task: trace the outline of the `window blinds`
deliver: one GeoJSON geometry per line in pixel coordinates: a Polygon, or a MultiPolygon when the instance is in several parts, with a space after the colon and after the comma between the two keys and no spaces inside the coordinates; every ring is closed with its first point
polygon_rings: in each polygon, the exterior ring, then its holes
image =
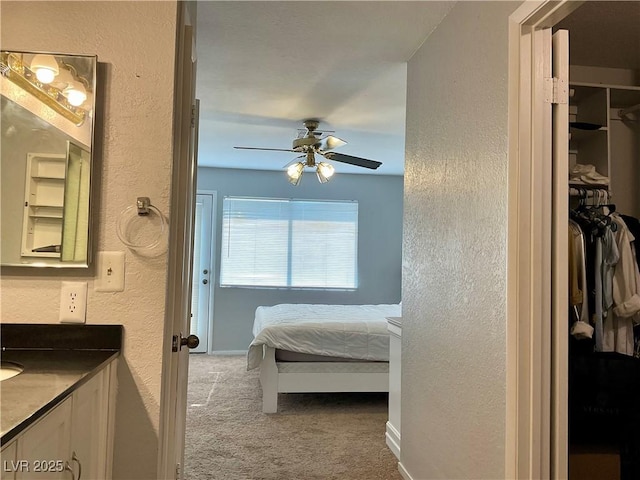
{"type": "Polygon", "coordinates": [[[224,197],[223,204],[220,286],[319,288],[356,289],[357,280],[358,203],[354,201],[329,201],[237,197],[224,197]]]}

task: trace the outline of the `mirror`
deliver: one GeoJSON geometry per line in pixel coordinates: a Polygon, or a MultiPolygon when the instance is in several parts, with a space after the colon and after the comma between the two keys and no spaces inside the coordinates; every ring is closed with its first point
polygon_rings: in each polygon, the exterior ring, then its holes
{"type": "Polygon", "coordinates": [[[90,56],[4,51],[0,51],[0,178],[1,182],[0,199],[0,266],[88,267],[90,260],[90,199],[97,56],[90,56]]]}

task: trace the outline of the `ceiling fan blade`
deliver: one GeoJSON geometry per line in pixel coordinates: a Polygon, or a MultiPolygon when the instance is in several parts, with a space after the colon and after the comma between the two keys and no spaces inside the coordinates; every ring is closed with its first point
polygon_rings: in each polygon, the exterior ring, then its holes
{"type": "Polygon", "coordinates": [[[334,149],[342,146],[348,143],[341,139],[331,135],[320,139],[317,145],[320,150],[325,151],[334,149]]]}
{"type": "Polygon", "coordinates": [[[296,152],[295,150],[289,149],[268,148],[254,147],[247,147],[235,146],[232,148],[239,149],[255,150],[272,151],[281,151],[292,152],[296,152]]]}
{"type": "Polygon", "coordinates": [[[349,164],[366,168],[373,169],[377,169],[383,163],[376,161],[333,152],[327,152],[322,154],[327,159],[349,164]]]}

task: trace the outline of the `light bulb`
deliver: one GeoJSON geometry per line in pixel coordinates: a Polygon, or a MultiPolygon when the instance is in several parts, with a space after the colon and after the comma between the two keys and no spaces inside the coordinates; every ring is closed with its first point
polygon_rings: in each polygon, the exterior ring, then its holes
{"type": "Polygon", "coordinates": [[[87,98],[86,90],[83,85],[79,82],[73,80],[69,82],[69,85],[64,89],[63,93],[67,99],[70,104],[74,106],[79,106],[83,104],[87,98]]]}
{"type": "Polygon", "coordinates": [[[300,181],[304,171],[304,163],[298,162],[291,165],[287,168],[287,174],[289,178],[289,182],[295,186],[297,186],[300,181]]]}
{"type": "Polygon", "coordinates": [[[318,165],[318,169],[326,178],[330,178],[335,172],[335,171],[334,167],[330,164],[324,162],[320,162],[318,165]]]}
{"type": "Polygon", "coordinates": [[[36,76],[38,80],[42,83],[47,84],[51,83],[54,79],[55,78],[55,74],[52,70],[41,68],[36,71],[36,76]]]}
{"type": "Polygon", "coordinates": [[[327,183],[334,173],[335,171],[334,167],[330,164],[324,162],[320,162],[317,166],[316,171],[317,177],[320,183],[327,183]]]}
{"type": "Polygon", "coordinates": [[[51,55],[39,54],[34,56],[31,62],[31,69],[35,72],[37,80],[45,84],[51,83],[59,73],[59,68],[56,59],[51,55]]]}

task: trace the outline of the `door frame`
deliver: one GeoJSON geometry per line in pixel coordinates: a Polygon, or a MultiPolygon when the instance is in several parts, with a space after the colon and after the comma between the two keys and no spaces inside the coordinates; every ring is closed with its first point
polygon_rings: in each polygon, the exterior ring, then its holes
{"type": "MultiPolygon", "coordinates": [[[[548,202],[538,201],[541,184],[548,180],[549,158],[545,149],[551,134],[549,122],[545,122],[544,94],[539,75],[548,54],[536,33],[545,28],[551,28],[585,2],[564,0],[525,1],[509,18],[508,83],[508,154],[509,160],[507,270],[507,379],[505,457],[505,478],[522,479],[566,478],[566,468],[563,474],[562,465],[567,463],[566,456],[552,440],[553,435],[561,434],[551,422],[551,398],[557,393],[553,391],[552,342],[548,322],[551,315],[553,262],[552,221],[548,202]]],[[[561,418],[565,412],[556,412],[561,418]]]]}

